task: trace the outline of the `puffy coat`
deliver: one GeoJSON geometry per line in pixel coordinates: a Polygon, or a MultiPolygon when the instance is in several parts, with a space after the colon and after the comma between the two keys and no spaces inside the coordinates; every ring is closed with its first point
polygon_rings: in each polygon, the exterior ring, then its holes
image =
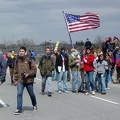
{"type": "Polygon", "coordinates": [[[94,55],[91,55],[87,56],[86,55],[83,57],[84,67],[84,71],[94,71],[94,66],[93,65],[94,59],[94,55]],[[87,61],[88,62],[84,62],[84,57],[87,61]]]}

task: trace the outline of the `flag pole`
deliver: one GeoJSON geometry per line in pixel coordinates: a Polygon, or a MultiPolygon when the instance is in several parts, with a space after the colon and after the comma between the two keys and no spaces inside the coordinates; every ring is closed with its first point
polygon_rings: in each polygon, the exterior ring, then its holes
{"type": "Polygon", "coordinates": [[[69,31],[68,28],[66,20],[64,13],[64,11],[62,11],[63,13],[64,18],[67,29],[68,33],[70,39],[71,47],[73,47],[72,39],[69,31]]]}

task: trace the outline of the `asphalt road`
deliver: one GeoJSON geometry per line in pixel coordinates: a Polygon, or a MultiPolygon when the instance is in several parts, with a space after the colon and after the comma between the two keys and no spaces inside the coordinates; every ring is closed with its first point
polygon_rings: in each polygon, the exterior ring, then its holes
{"type": "MultiPolygon", "coordinates": [[[[38,71],[37,77],[35,80],[36,84],[34,84],[34,91],[36,95],[37,101],[38,110],[33,112],[32,108],[31,101],[27,92],[26,89],[24,90],[23,101],[23,113],[19,115],[14,115],[14,113],[16,109],[16,86],[11,86],[10,83],[10,77],[8,71],[7,77],[7,81],[3,84],[0,87],[0,120],[120,120],[120,84],[113,84],[111,83],[109,84],[110,90],[107,90],[107,95],[103,95],[96,93],[96,96],[90,95],[87,96],[82,93],[77,93],[79,94],[69,92],[69,94],[61,93],[63,94],[58,94],[57,91],[57,85],[56,81],[52,81],[52,88],[53,90],[52,97],[48,97],[46,93],[46,95],[41,95],[41,78],[38,71]]],[[[72,83],[68,82],[68,88],[71,88],[71,84],[72,83]]]]}

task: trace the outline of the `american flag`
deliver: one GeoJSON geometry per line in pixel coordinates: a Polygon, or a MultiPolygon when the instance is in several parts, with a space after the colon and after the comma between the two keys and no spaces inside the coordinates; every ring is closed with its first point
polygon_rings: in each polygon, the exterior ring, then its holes
{"type": "Polygon", "coordinates": [[[83,15],[76,15],[65,13],[65,16],[69,32],[75,32],[85,30],[94,29],[99,27],[100,25],[99,15],[98,14],[88,13],[90,12],[87,13],[83,15]]]}

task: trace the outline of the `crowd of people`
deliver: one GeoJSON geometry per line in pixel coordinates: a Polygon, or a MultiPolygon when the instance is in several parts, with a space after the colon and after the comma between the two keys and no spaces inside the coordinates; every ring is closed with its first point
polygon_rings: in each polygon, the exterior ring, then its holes
{"type": "MultiPolygon", "coordinates": [[[[55,50],[53,54],[50,56],[54,59],[54,63],[55,68],[52,73],[52,80],[55,80],[56,78],[58,85],[58,93],[62,94],[61,93],[63,92],[68,93],[67,84],[67,79],[70,79],[71,83],[71,90],[73,93],[78,92],[83,92],[87,95],[91,94],[95,95],[95,91],[96,92],[103,94],[106,94],[106,90],[109,89],[110,89],[108,85],[109,82],[118,83],[120,83],[120,77],[119,73],[120,69],[120,50],[119,41],[117,37],[116,36],[112,39],[111,37],[106,38],[106,40],[101,42],[101,49],[94,49],[92,48],[92,44],[89,40],[88,38],[86,42],[85,43],[85,49],[79,52],[74,48],[71,49],[71,53],[68,53],[68,51],[64,49],[66,48],[61,48],[60,52],[58,52],[55,50]],[[62,81],[63,83],[63,89],[62,86],[62,81]]],[[[42,67],[40,67],[40,71],[42,71],[42,67]]]]}
{"type": "MultiPolygon", "coordinates": [[[[49,98],[50,97],[52,96],[52,80],[57,80],[57,84],[58,94],[62,94],[63,92],[67,94],[71,91],[73,93],[80,92],[85,94],[86,95],[92,94],[93,96],[97,92],[102,94],[106,94],[106,89],[110,89],[108,85],[109,82],[118,83],[120,83],[120,73],[119,75],[120,67],[120,50],[119,41],[117,37],[113,38],[109,37],[104,41],[102,41],[101,45],[101,49],[95,49],[92,47],[92,43],[88,39],[86,40],[84,49],[78,52],[79,51],[74,48],[73,47],[69,53],[65,48],[61,48],[59,52],[56,48],[52,54],[51,50],[48,46],[45,50],[45,54],[40,58],[38,68],[40,70],[40,74],[42,78],[41,87],[41,91],[42,95],[45,95],[46,90],[49,98]],[[72,90],[68,90],[67,82],[71,80],[71,89],[72,90]],[[46,88],[46,83],[47,85],[47,91],[46,88]]],[[[36,97],[34,93],[33,88],[34,78],[36,77],[37,69],[35,62],[35,53],[31,52],[32,51],[27,51],[25,47],[20,47],[19,53],[20,54],[16,55],[14,50],[10,52],[11,53],[7,56],[3,54],[0,55],[0,67],[1,71],[0,75],[1,85],[6,79],[6,68],[8,68],[9,66],[11,81],[11,85],[16,85],[17,87],[17,111],[13,114],[17,115],[21,113],[22,111],[22,102],[23,104],[22,97],[24,88],[26,87],[31,99],[33,107],[33,110],[37,110],[37,106],[36,97]]]]}

